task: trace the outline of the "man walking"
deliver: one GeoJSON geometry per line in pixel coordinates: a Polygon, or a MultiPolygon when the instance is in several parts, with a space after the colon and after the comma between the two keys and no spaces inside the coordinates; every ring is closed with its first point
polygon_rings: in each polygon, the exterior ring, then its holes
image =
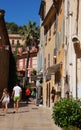
{"type": "Polygon", "coordinates": [[[19,87],[17,83],[16,86],[14,86],[12,94],[14,102],[14,113],[17,112],[18,112],[19,102],[21,98],[22,90],[20,86],[19,87]]]}

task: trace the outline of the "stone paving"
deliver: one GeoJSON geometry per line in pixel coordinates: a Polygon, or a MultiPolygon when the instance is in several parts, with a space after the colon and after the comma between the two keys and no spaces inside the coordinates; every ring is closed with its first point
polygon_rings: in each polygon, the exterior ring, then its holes
{"type": "Polygon", "coordinates": [[[51,118],[51,112],[49,108],[45,108],[44,106],[36,106],[32,103],[31,103],[27,106],[25,102],[21,102],[20,105],[18,112],[19,113],[13,113],[13,108],[9,108],[8,111],[8,112],[5,116],[4,113],[1,112],[1,107],[0,110],[0,130],[62,130],[59,128],[54,124],[52,119],[51,118]]]}

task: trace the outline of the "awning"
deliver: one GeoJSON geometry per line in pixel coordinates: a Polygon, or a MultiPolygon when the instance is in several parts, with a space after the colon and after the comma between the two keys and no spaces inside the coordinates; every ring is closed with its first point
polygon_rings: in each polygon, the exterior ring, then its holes
{"type": "Polygon", "coordinates": [[[62,62],[61,62],[57,64],[54,64],[54,65],[47,68],[47,74],[50,74],[51,75],[56,73],[60,68],[62,64],[62,62]]]}

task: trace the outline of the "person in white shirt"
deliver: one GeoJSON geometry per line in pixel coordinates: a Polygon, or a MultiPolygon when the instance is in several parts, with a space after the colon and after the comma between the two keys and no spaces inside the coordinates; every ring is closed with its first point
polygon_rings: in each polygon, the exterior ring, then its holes
{"type": "Polygon", "coordinates": [[[17,83],[16,86],[14,86],[12,94],[14,102],[14,113],[17,112],[18,112],[19,102],[21,100],[22,90],[20,86],[19,87],[17,83]]]}

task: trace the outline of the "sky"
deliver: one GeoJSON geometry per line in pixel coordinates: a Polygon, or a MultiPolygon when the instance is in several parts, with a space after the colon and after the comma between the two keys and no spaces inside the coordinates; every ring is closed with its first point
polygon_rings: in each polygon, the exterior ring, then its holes
{"type": "Polygon", "coordinates": [[[39,27],[40,23],[40,19],[39,12],[41,0],[0,0],[0,9],[6,10],[5,11],[5,15],[4,17],[5,21],[11,23],[9,22],[13,22],[19,26],[24,26],[22,25],[28,24],[29,21],[37,22],[36,23],[39,27]]]}

